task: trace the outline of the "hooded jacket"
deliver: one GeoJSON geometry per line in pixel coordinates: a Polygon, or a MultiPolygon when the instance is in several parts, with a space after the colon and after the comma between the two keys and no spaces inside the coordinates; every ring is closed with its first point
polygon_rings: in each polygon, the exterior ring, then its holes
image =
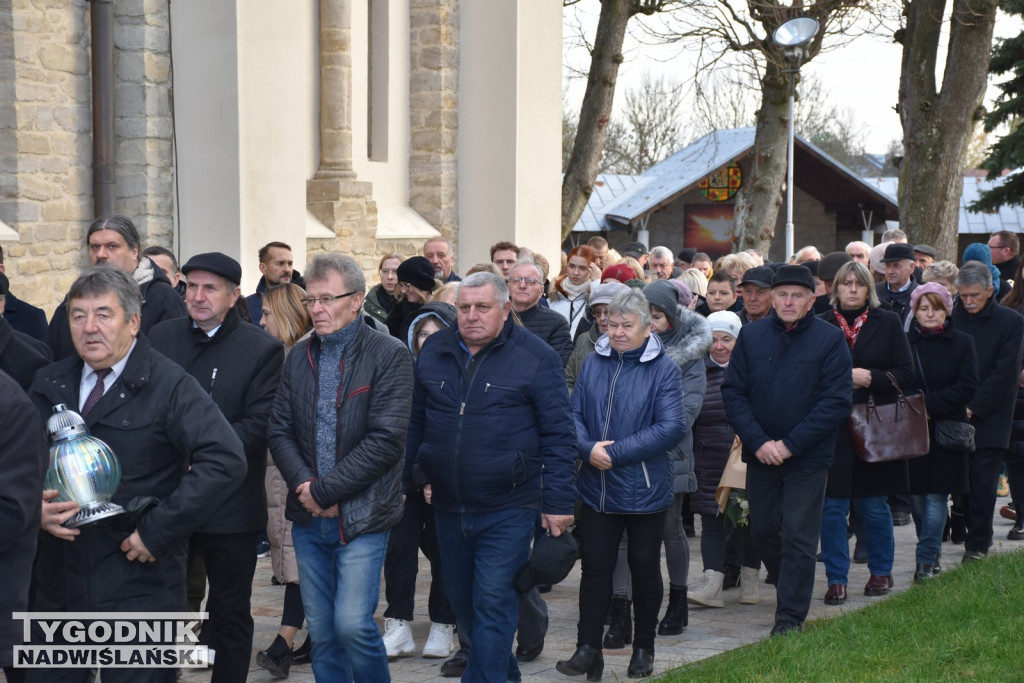
{"type": "Polygon", "coordinates": [[[415,361],[418,355],[414,350],[415,327],[420,321],[429,318],[434,318],[444,329],[456,324],[457,314],[453,305],[443,302],[428,302],[408,317],[404,324],[404,340],[415,361]]]}
{"type": "Polygon", "coordinates": [[[665,355],[675,362],[681,371],[684,409],[687,428],[685,435],[669,452],[674,493],[689,493],[697,490],[697,481],[694,471],[694,459],[693,426],[702,407],[707,384],[704,360],[710,349],[712,338],[711,326],[703,316],[680,305],[677,310],[676,318],[677,322],[673,327],[658,335],[665,347],[665,355]]]}
{"type": "Polygon", "coordinates": [[[592,354],[586,358],[572,395],[572,408],[575,425],[578,456],[582,461],[576,482],[580,499],[591,508],[603,513],[653,513],[669,508],[673,498],[673,484],[668,452],[681,441],[688,429],[684,409],[681,373],[675,362],[665,354],[662,343],[655,333],[639,347],[621,354],[611,348],[607,334],[599,339],[592,354]],[[615,441],[606,449],[613,465],[603,472],[590,464],[590,454],[597,441],[615,441]]]}

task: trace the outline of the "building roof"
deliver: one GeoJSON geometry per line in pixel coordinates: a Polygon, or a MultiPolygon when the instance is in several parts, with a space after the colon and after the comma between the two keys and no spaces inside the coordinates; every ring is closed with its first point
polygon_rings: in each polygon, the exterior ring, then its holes
{"type": "MultiPolygon", "coordinates": [[[[716,169],[737,161],[753,152],[755,127],[748,127],[712,132],[700,138],[665,160],[646,170],[640,177],[642,181],[616,195],[613,200],[602,204],[603,223],[622,229],[661,208],[695,187],[700,180],[716,169]]],[[[880,217],[895,218],[897,209],[893,200],[865,182],[855,174],[798,134],[795,138],[795,184],[835,211],[858,212],[865,206],[872,209],[880,217]]],[[[578,224],[575,230],[587,230],[578,224]]]]}
{"type": "MultiPolygon", "coordinates": [[[[714,170],[752,154],[755,128],[747,127],[709,133],[638,176],[600,174],[587,205],[573,232],[595,232],[625,229],[678,198],[714,170]]],[[[894,177],[861,178],[807,140],[795,135],[795,184],[837,213],[859,213],[863,210],[872,210],[877,217],[886,219],[890,227],[898,227],[897,187],[898,179],[894,177]]],[[[968,213],[967,206],[976,200],[981,192],[1001,182],[966,175],[960,205],[959,234],[988,234],[1001,230],[1024,233],[1024,206],[1004,206],[996,213],[968,213]]]]}
{"type": "MultiPolygon", "coordinates": [[[[990,181],[974,176],[965,176],[963,180],[963,191],[960,199],[958,233],[986,235],[1002,230],[1018,233],[1024,232],[1024,207],[1016,205],[1003,205],[997,213],[977,213],[968,211],[967,207],[979,198],[980,193],[1002,183],[999,179],[990,181]]],[[[865,179],[866,181],[895,200],[897,196],[898,178],[893,177],[865,179]]],[[[898,223],[892,226],[898,228],[898,223]]]]}

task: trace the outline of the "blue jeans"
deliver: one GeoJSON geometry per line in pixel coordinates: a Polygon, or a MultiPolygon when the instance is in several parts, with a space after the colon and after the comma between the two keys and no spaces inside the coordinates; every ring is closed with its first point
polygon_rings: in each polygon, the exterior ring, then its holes
{"type": "Polygon", "coordinates": [[[515,573],[528,560],[537,512],[531,509],[515,508],[484,513],[435,511],[435,521],[445,589],[461,629],[468,629],[471,635],[471,645],[468,665],[463,676],[464,681],[483,682],[519,681],[521,677],[517,661],[512,651],[512,644],[518,621],[518,598],[512,583],[515,573]]]}
{"type": "Polygon", "coordinates": [[[910,499],[912,514],[918,525],[918,542],[916,548],[916,564],[935,565],[938,558],[941,553],[942,537],[948,514],[948,494],[926,494],[924,495],[911,495],[910,499]]]}
{"type": "Polygon", "coordinates": [[[312,667],[316,680],[342,683],[354,681],[390,681],[387,656],[380,631],[374,619],[379,598],[382,569],[390,532],[364,534],[342,544],[338,519],[315,518],[309,528],[296,524],[291,528],[302,590],[301,594],[312,643],[312,667]]]}
{"type": "MultiPolygon", "coordinates": [[[[894,536],[891,512],[885,496],[854,498],[854,503],[861,516],[868,555],[869,572],[873,575],[891,575],[894,559],[894,536]]],[[[822,556],[829,585],[838,584],[847,585],[850,560],[847,521],[850,505],[850,499],[825,497],[820,536],[822,556]]]]}

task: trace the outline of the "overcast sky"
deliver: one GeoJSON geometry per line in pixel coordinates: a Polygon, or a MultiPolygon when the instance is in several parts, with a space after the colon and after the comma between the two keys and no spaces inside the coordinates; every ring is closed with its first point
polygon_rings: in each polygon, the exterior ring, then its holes
{"type": "MultiPolygon", "coordinates": [[[[883,38],[862,36],[839,48],[824,52],[803,67],[803,72],[816,75],[824,85],[831,99],[844,108],[849,108],[865,131],[866,151],[881,153],[887,151],[890,141],[903,137],[899,119],[894,109],[897,99],[902,46],[883,38]]],[[[637,41],[627,37],[626,61],[621,68],[615,99],[616,108],[623,102],[625,89],[636,87],[645,73],[662,74],[668,79],[683,80],[677,74],[693,71],[687,55],[675,47],[638,45],[637,41]]],[[[568,47],[577,17],[583,17],[588,38],[592,42],[599,4],[596,0],[586,0],[572,9],[567,9],[564,30],[567,48],[564,52],[566,84],[570,105],[578,111],[585,84],[582,80],[568,77],[572,67],[586,70],[590,58],[583,49],[568,47]]],[[[997,19],[995,32],[997,37],[1014,35],[1022,29],[1020,22],[1001,13],[997,19]]],[[[995,97],[999,92],[993,87],[989,87],[989,98],[995,97]]]]}

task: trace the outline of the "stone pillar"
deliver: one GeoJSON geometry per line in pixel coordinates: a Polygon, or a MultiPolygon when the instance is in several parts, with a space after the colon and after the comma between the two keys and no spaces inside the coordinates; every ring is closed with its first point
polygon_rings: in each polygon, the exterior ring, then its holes
{"type": "Polygon", "coordinates": [[[359,257],[363,269],[375,270],[373,242],[377,224],[377,209],[372,197],[372,183],[357,180],[352,164],[351,73],[352,66],[351,45],[351,0],[320,0],[319,33],[320,43],[320,165],[313,178],[307,181],[307,209],[334,234],[334,238],[307,240],[307,251],[310,255],[325,251],[337,251],[359,257]]]}
{"type": "Polygon", "coordinates": [[[352,159],[351,82],[352,59],[351,54],[351,0],[320,0],[319,30],[320,80],[320,163],[315,178],[354,178],[352,159]]]}

